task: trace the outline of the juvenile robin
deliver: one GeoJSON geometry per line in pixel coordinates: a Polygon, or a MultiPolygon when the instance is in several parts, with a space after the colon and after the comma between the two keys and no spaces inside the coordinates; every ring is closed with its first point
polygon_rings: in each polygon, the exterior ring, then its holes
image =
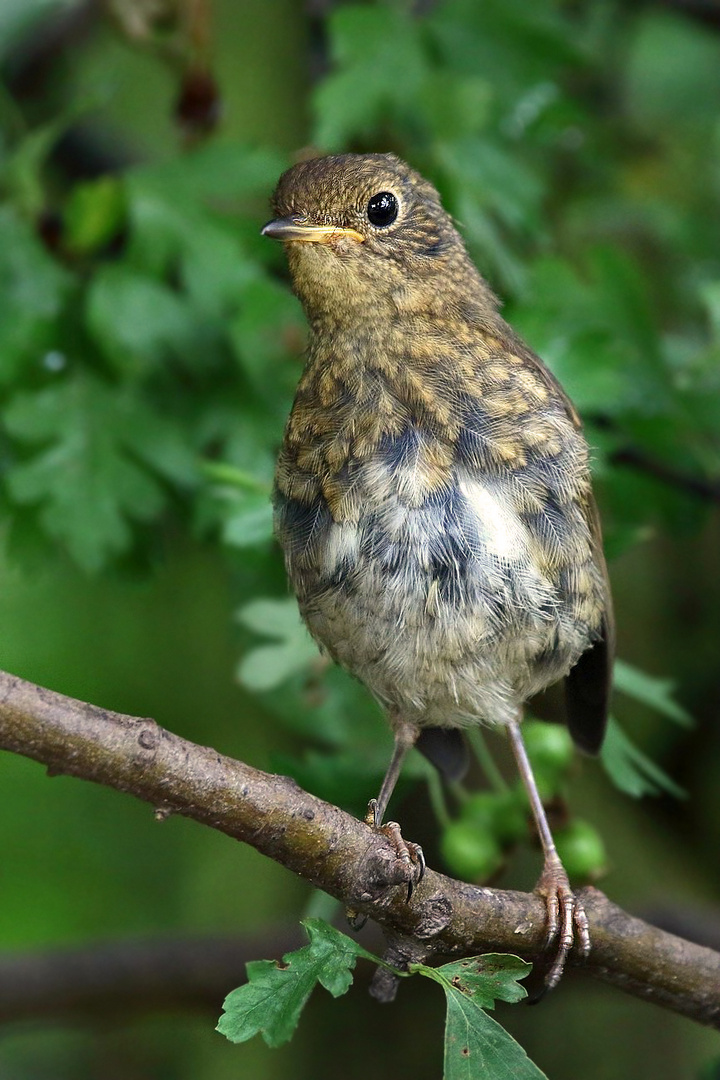
{"type": "MultiPolygon", "coordinates": [[[[480,723],[505,726],[529,799],[544,853],[544,867],[536,889],[546,902],[548,941],[558,949],[545,983],[556,985],[575,939],[583,955],[591,948],[587,919],[558,856],[521,736],[522,705],[534,694],[565,678],[568,728],[579,747],[592,754],[600,749],[606,722],[613,640],[611,600],[588,464],[588,450],[578,416],[556,379],[500,316],[496,298],[471,261],[434,187],[393,154],[347,155],[304,161],[282,175],[272,200],[275,217],[262,232],[284,242],[294,286],[312,328],[308,354],[284,437],[276,471],[275,526],[303,619],[322,648],[364,683],[384,708],[394,734],[394,752],[377,800],[371,803],[372,822],[380,828],[405,755],[415,743],[441,759],[444,739],[451,757],[457,729],[480,723]]],[[[395,825],[396,840],[420,877],[423,857],[415,845],[404,844],[395,825]]]]}

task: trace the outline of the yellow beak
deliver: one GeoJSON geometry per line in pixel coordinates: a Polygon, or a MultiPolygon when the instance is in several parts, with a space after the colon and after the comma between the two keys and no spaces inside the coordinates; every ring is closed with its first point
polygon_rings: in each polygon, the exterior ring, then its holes
{"type": "Polygon", "coordinates": [[[330,243],[342,237],[348,237],[358,242],[363,242],[365,238],[353,228],[330,225],[316,225],[305,221],[301,218],[292,216],[271,221],[262,229],[262,235],[283,241],[296,241],[316,243],[330,243]]]}

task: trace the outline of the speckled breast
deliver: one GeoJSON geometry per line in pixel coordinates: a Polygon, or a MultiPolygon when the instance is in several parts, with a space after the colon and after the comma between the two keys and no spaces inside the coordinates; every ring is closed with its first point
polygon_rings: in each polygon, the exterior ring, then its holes
{"type": "Polygon", "coordinates": [[[473,394],[456,385],[433,407],[389,385],[383,372],[362,371],[360,383],[322,395],[311,373],[301,382],[278,465],[275,502],[276,531],[303,617],[316,640],[343,666],[360,678],[393,715],[421,724],[459,724],[482,720],[502,723],[514,715],[523,700],[565,674],[595,636],[602,612],[603,577],[596,563],[586,509],[589,492],[586,445],[563,400],[527,381],[527,365],[504,363],[489,385],[475,378],[473,394]],[[347,407],[338,409],[338,395],[347,407]]]}

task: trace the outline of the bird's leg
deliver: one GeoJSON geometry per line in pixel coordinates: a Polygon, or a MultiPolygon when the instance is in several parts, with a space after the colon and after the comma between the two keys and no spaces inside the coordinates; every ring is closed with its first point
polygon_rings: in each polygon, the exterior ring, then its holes
{"type": "Polygon", "coordinates": [[[408,872],[408,900],[411,898],[414,886],[422,879],[425,869],[424,855],[420,845],[405,841],[401,835],[400,826],[394,821],[382,824],[385,812],[399,776],[404,759],[414,744],[419,734],[418,728],[408,723],[400,722],[395,726],[395,738],[393,754],[381,786],[378,798],[370,800],[366,817],[366,823],[376,830],[382,832],[391,842],[400,861],[405,864],[408,872]]]}
{"type": "Polygon", "coordinates": [[[549,947],[558,938],[558,951],[553,964],[545,980],[546,989],[552,989],[560,980],[577,931],[578,946],[582,955],[587,956],[590,950],[590,939],[588,921],[583,907],[572,891],[567,874],[558,855],[523,740],[519,718],[508,724],[509,737],[521,777],[529,798],[532,811],[544,854],[544,866],[535,890],[545,900],[548,916],[547,942],[549,947]]]}
{"type": "Polygon", "coordinates": [[[368,823],[380,829],[389,802],[399,777],[404,760],[408,752],[414,745],[418,735],[418,729],[408,724],[402,724],[397,727],[395,734],[393,753],[381,786],[380,792],[377,799],[370,800],[368,808],[368,823]]]}

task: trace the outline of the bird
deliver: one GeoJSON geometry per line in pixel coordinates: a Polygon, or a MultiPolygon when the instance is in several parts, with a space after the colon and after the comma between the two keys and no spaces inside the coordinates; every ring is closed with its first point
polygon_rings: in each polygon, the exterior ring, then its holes
{"type": "Polygon", "coordinates": [[[299,162],[281,175],[272,199],[273,218],[261,232],[285,246],[292,285],[310,325],[307,355],[279,452],[274,485],[274,526],[302,618],[321,649],[364,684],[384,710],[394,735],[393,754],[378,797],[370,802],[368,823],[390,835],[417,881],[425,866],[420,847],[403,840],[397,823],[382,823],[406,753],[415,744],[449,772],[458,767],[463,728],[479,724],[505,728],[528,796],[545,860],[536,890],[547,906],[546,941],[556,955],[544,982],[549,989],[559,981],[573,945],[584,958],[590,951],[589,922],[558,855],[522,738],[521,722],[528,698],[564,679],[567,723],[575,744],[590,755],[599,752],[607,721],[614,639],[612,605],[599,521],[591,485],[589,449],[577,412],[556,378],[500,315],[500,303],[474,264],[435,187],[393,153],[327,155],[299,162]]]}

